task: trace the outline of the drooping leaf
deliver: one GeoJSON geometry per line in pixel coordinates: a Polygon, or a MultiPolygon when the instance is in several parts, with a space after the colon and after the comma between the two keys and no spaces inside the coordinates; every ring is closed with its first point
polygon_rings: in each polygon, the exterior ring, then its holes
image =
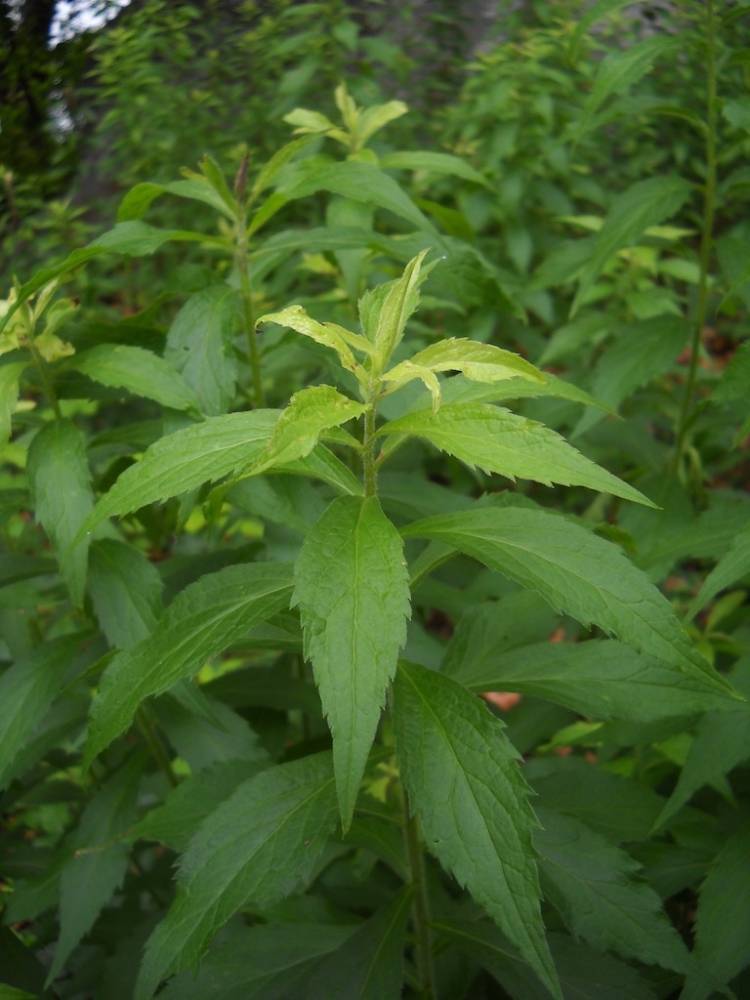
{"type": "Polygon", "coordinates": [[[309,1000],[328,1000],[332,997],[351,997],[360,1000],[400,1000],[403,991],[404,969],[403,955],[409,911],[413,893],[408,885],[371,917],[333,953],[321,962],[305,984],[305,997],[309,1000]]]}
{"type": "Polygon", "coordinates": [[[273,323],[290,328],[322,345],[332,349],[336,352],[343,367],[350,371],[356,373],[361,369],[351,351],[352,347],[366,352],[370,349],[366,341],[357,335],[334,323],[322,323],[315,320],[307,314],[302,306],[292,305],[278,312],[265,314],[256,321],[256,326],[267,323],[273,323]]]}
{"type": "Polygon", "coordinates": [[[365,405],[350,399],[330,386],[320,385],[301,390],[293,395],[288,405],[282,412],[265,449],[248,470],[256,475],[272,467],[295,461],[310,454],[323,432],[362,415],[366,409],[365,405]]]}
{"type": "Polygon", "coordinates": [[[591,461],[566,442],[564,438],[544,425],[503,408],[481,403],[445,404],[437,413],[426,410],[411,412],[384,425],[377,433],[381,435],[404,434],[418,436],[469,465],[513,479],[517,477],[534,480],[546,484],[578,485],[648,505],[654,506],[642,493],[591,461]]]}
{"type": "Polygon", "coordinates": [[[86,539],[72,549],[72,543],[94,505],[84,436],[73,423],[67,420],[56,420],[41,429],[34,438],[29,449],[27,466],[36,517],[43,526],[55,548],[61,572],[74,603],[79,606],[82,601],[86,575],[88,543],[86,539]]]}
{"type": "Polygon", "coordinates": [[[11,419],[18,399],[20,378],[26,367],[26,362],[13,362],[0,366],[0,447],[6,443],[11,433],[11,419]]]}
{"type": "Polygon", "coordinates": [[[618,547],[559,515],[538,509],[477,507],[469,510],[425,519],[404,529],[404,537],[423,537],[445,542],[544,597],[555,608],[572,616],[587,625],[594,624],[637,650],[673,666],[687,677],[695,677],[731,698],[731,687],[713,670],[691,642],[665,597],[651,583],[645,575],[630,563],[618,547]]]}
{"type": "Polygon", "coordinates": [[[127,192],[120,203],[117,214],[118,222],[125,222],[141,218],[155,199],[165,194],[171,194],[177,197],[200,202],[209,206],[233,221],[235,216],[225,199],[221,197],[207,179],[194,173],[189,179],[182,179],[164,184],[145,182],[137,184],[127,192]]]}
{"type": "Polygon", "coordinates": [[[269,618],[288,605],[291,588],[291,569],[282,564],[259,563],[231,566],[201,578],[181,592],[159,620],[152,634],[131,648],[118,653],[104,672],[98,694],[93,704],[85,760],[87,765],[99,752],[128,727],[136,710],[143,699],[166,691],[177,681],[196,672],[208,657],[223,650],[242,637],[256,624],[269,618]]]}
{"type": "Polygon", "coordinates": [[[186,972],[178,974],[159,995],[162,1000],[294,1000],[300,1000],[299,994],[306,990],[311,972],[316,968],[320,960],[344,944],[356,930],[356,924],[293,923],[284,924],[258,924],[251,927],[237,926],[227,930],[221,942],[212,946],[205,955],[196,974],[186,972]]]}
{"type": "Polygon", "coordinates": [[[707,877],[700,888],[696,920],[695,968],[688,977],[682,995],[682,1000],[706,1000],[724,987],[750,963],[748,944],[750,940],[750,909],[747,904],[750,893],[750,867],[747,862],[750,851],[750,829],[745,825],[727,840],[712,864],[707,877]]]}
{"type": "Polygon", "coordinates": [[[164,978],[196,963],[213,935],[240,907],[267,907],[279,901],[309,880],[336,820],[336,799],[330,754],[319,754],[271,768],[241,784],[230,798],[209,815],[180,860],[177,899],[148,942],[134,1000],[148,1000],[164,978]]]}
{"type": "Polygon", "coordinates": [[[254,410],[249,412],[233,413],[206,419],[160,438],[147,449],[142,459],[122,473],[113,486],[99,501],[83,529],[89,531],[110,516],[127,514],[145,505],[185,493],[207,482],[217,481],[239,470],[260,454],[269,439],[278,417],[277,410],[254,410]]]}
{"type": "Polygon", "coordinates": [[[154,565],[135,547],[113,539],[102,539],[93,543],[90,549],[88,582],[91,599],[103,632],[112,646],[125,649],[146,638],[154,628],[162,610],[161,599],[162,581],[154,565]]]}
{"type": "Polygon", "coordinates": [[[544,809],[539,811],[543,829],[534,832],[534,842],[541,856],[539,866],[545,895],[559,911],[572,933],[602,951],[612,951],[624,958],[637,960],[682,972],[687,970],[690,959],[686,946],[663,912],[658,895],[648,884],[637,879],[638,864],[626,853],[574,818],[544,809]]]}
{"type": "Polygon", "coordinates": [[[451,154],[431,151],[413,150],[415,151],[401,151],[388,153],[380,158],[380,166],[385,169],[401,169],[459,177],[488,188],[489,184],[483,175],[462,158],[451,154]]]}
{"type": "Polygon", "coordinates": [[[74,678],[80,666],[77,655],[81,641],[80,634],[46,641],[27,657],[19,660],[0,675],[0,703],[3,707],[0,717],[0,787],[4,787],[18,754],[25,746],[41,723],[59,692],[74,678]]]}
{"type": "Polygon", "coordinates": [[[730,548],[720,560],[703,582],[699,592],[691,604],[689,611],[689,618],[693,617],[715,598],[720,591],[732,586],[750,573],[750,524],[746,529],[735,536],[730,548]]]}
{"type": "Polygon", "coordinates": [[[592,250],[582,271],[579,276],[580,286],[572,307],[571,314],[575,313],[583,298],[610,258],[619,250],[636,242],[647,228],[662,222],[674,215],[682,206],[690,195],[690,184],[678,176],[651,177],[637,182],[614,200],[602,227],[596,235],[592,250]]]}
{"type": "Polygon", "coordinates": [[[125,389],[134,394],[152,399],[166,407],[177,410],[198,409],[198,399],[182,377],[162,358],[150,351],[124,344],[100,344],[75,356],[66,367],[80,372],[95,381],[108,386],[125,389]]]}
{"type": "Polygon", "coordinates": [[[670,665],[641,655],[631,648],[615,640],[593,640],[581,643],[558,643],[540,642],[506,651],[494,651],[483,661],[467,659],[455,666],[451,676],[477,692],[500,690],[516,691],[557,703],[594,719],[650,723],[659,719],[699,714],[711,708],[722,710],[742,709],[741,704],[718,692],[712,681],[696,673],[686,675],[670,665]]]}
{"type": "Polygon", "coordinates": [[[518,765],[518,755],[504,734],[504,726],[483,704],[455,682],[435,672],[405,662],[399,665],[394,691],[394,714],[399,762],[411,805],[418,815],[428,847],[492,917],[555,997],[562,996],[546,940],[540,909],[540,893],[532,833],[537,823],[529,803],[529,791],[518,765]]]}
{"type": "Polygon", "coordinates": [[[383,513],[377,498],[342,497],[335,500],[308,534],[295,567],[294,605],[299,606],[304,635],[305,655],[310,659],[332,735],[337,791],[344,830],[349,826],[365,765],[390,680],[394,674],[398,653],[406,638],[406,620],[410,613],[410,597],[402,541],[397,531],[383,513]]]}
{"type": "Polygon", "coordinates": [[[182,307],[173,322],[167,336],[165,359],[179,372],[198,398],[202,412],[214,416],[226,413],[233,400],[237,375],[237,367],[232,348],[233,337],[238,328],[240,311],[238,293],[227,284],[209,286],[192,295],[182,307]]]}
{"type": "Polygon", "coordinates": [[[118,838],[135,819],[138,786],[143,768],[143,757],[136,755],[108,779],[99,791],[89,802],[72,837],[72,855],[63,868],[60,884],[60,935],[47,980],[48,985],[59,975],[72,952],[94,924],[101,910],[122,882],[128,865],[128,847],[118,838]]]}

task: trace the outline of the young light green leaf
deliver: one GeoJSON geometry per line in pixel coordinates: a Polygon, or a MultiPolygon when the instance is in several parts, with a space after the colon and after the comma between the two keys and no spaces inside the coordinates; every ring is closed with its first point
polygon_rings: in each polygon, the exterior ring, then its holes
{"type": "Polygon", "coordinates": [[[387,153],[380,158],[380,164],[383,169],[399,169],[448,175],[457,177],[486,187],[490,186],[486,178],[467,162],[461,158],[455,155],[438,152],[416,150],[387,153]]]}
{"type": "Polygon", "coordinates": [[[409,911],[413,893],[411,886],[406,886],[364,923],[342,945],[339,949],[319,964],[304,986],[306,1000],[329,1000],[333,997],[351,997],[360,1000],[401,1000],[404,983],[404,950],[409,911]]]}
{"type": "Polygon", "coordinates": [[[469,510],[428,518],[404,529],[403,536],[428,538],[447,543],[544,597],[555,608],[572,616],[586,625],[594,624],[645,654],[679,669],[686,677],[697,677],[718,692],[733,697],[731,687],[696,650],[665,597],[656,589],[643,572],[632,565],[617,546],[597,536],[564,517],[541,509],[476,507],[469,510]]]}
{"type": "Polygon", "coordinates": [[[591,253],[587,256],[587,261],[579,275],[580,285],[571,309],[571,316],[575,314],[585,295],[611,257],[619,250],[636,242],[647,228],[662,222],[676,213],[689,197],[691,188],[688,182],[677,176],[651,177],[636,183],[614,200],[602,227],[596,235],[591,253]]]}
{"type": "Polygon", "coordinates": [[[180,862],[177,899],[148,942],[135,993],[135,1000],[149,1000],[164,978],[196,963],[213,935],[240,907],[269,907],[308,882],[336,821],[336,797],[329,753],[311,756],[272,768],[246,781],[203,823],[180,862]]]}
{"type": "Polygon", "coordinates": [[[481,383],[493,383],[514,378],[540,384],[546,383],[546,376],[519,355],[492,345],[463,338],[452,338],[440,341],[417,353],[407,360],[398,364],[383,375],[383,380],[391,385],[389,391],[394,391],[415,378],[423,378],[434,397],[434,392],[423,374],[450,371],[461,371],[467,379],[481,383]]]}
{"type": "Polygon", "coordinates": [[[310,143],[314,136],[310,135],[304,135],[287,143],[278,149],[260,169],[251,189],[247,204],[252,205],[266,188],[273,183],[279,172],[296,154],[310,143]]]}
{"type": "Polygon", "coordinates": [[[90,531],[108,517],[127,514],[146,505],[185,493],[205,483],[222,479],[247,465],[265,448],[278,418],[278,410],[255,410],[212,417],[162,437],[147,449],[142,459],[122,473],[108,493],[101,498],[84,525],[83,531],[90,531]]]}
{"type": "Polygon", "coordinates": [[[318,322],[308,315],[302,306],[292,305],[279,312],[262,315],[256,322],[256,327],[265,323],[273,323],[290,328],[322,345],[332,349],[336,352],[343,367],[355,374],[361,370],[350,348],[370,352],[370,345],[359,336],[334,323],[318,322]]]}
{"type": "Polygon", "coordinates": [[[26,367],[26,361],[5,364],[0,367],[0,447],[6,443],[11,433],[11,418],[18,400],[20,378],[26,367]]]}
{"type": "Polygon", "coordinates": [[[750,908],[747,904],[750,894],[750,867],[747,862],[750,854],[750,830],[746,823],[724,843],[700,889],[695,928],[696,935],[695,964],[681,995],[682,1000],[706,1000],[716,992],[724,994],[726,985],[749,964],[750,954],[747,946],[750,939],[750,908]]]}
{"type": "Polygon", "coordinates": [[[135,819],[138,787],[143,769],[143,757],[136,755],[108,779],[97,794],[91,799],[79,821],[71,842],[72,855],[63,868],[60,884],[60,935],[47,979],[47,986],[59,975],[72,952],[94,924],[101,910],[123,881],[128,865],[128,846],[118,838],[135,819]]]}
{"type": "Polygon", "coordinates": [[[367,108],[359,112],[355,125],[352,131],[353,145],[354,150],[360,150],[374,134],[390,122],[402,116],[408,112],[408,106],[400,100],[395,100],[367,108]]]}
{"type": "Polygon", "coordinates": [[[455,666],[451,676],[477,692],[501,690],[516,691],[557,703],[585,716],[599,720],[618,720],[648,724],[661,719],[699,714],[710,709],[721,711],[741,710],[741,704],[718,691],[711,680],[698,673],[686,675],[669,664],[642,656],[629,647],[615,640],[593,640],[581,643],[558,643],[540,642],[492,655],[479,662],[466,661],[455,666]]]}
{"type": "Polygon", "coordinates": [[[394,350],[402,340],[408,320],[418,307],[421,287],[431,269],[421,267],[428,250],[423,250],[408,262],[401,277],[378,288],[375,293],[367,293],[360,303],[360,313],[364,334],[375,345],[378,368],[382,369],[388,362],[394,350]]]}
{"type": "Polygon", "coordinates": [[[411,805],[418,814],[427,846],[492,917],[555,997],[562,998],[555,968],[547,946],[540,908],[540,893],[532,833],[538,824],[529,803],[529,789],[518,765],[518,755],[504,734],[504,726],[482,703],[455,682],[435,672],[402,661],[394,685],[394,718],[399,762],[411,805]]]}
{"type": "Polygon", "coordinates": [[[151,635],[131,648],[118,653],[104,672],[98,694],[93,703],[85,759],[86,765],[130,724],[137,708],[143,699],[166,691],[177,681],[196,672],[208,657],[222,651],[246,634],[255,624],[267,620],[288,605],[291,588],[291,570],[286,565],[267,563],[231,566],[202,577],[179,594],[160,619],[151,635]]]}
{"type": "Polygon", "coordinates": [[[208,286],[191,296],[176,315],[167,336],[165,359],[179,372],[198,398],[202,412],[213,416],[225,413],[233,401],[237,376],[237,367],[233,352],[233,338],[238,329],[240,313],[240,304],[237,292],[227,284],[208,286]]]}
{"type": "Polygon", "coordinates": [[[635,878],[639,866],[630,856],[576,819],[542,808],[539,813],[543,828],[534,832],[534,843],[541,857],[539,865],[545,897],[553,903],[574,935],[582,938],[598,950],[611,951],[623,957],[683,972],[689,967],[690,956],[684,943],[663,912],[658,894],[646,883],[635,878]]]}
{"type": "Polygon", "coordinates": [[[587,458],[566,442],[563,437],[540,423],[521,416],[501,407],[467,403],[442,406],[438,412],[425,410],[409,413],[384,425],[377,433],[381,435],[406,434],[420,437],[471,466],[478,466],[486,472],[501,474],[513,480],[517,477],[534,480],[549,486],[553,483],[583,486],[650,506],[655,506],[642,493],[587,458]]]}
{"type": "Polygon", "coordinates": [[[145,639],[154,629],[162,610],[162,581],[155,567],[139,549],[114,539],[102,539],[93,543],[90,549],[88,587],[93,606],[103,632],[111,645],[120,649],[126,649],[145,639]]]}
{"type": "Polygon", "coordinates": [[[19,660],[0,675],[0,703],[3,707],[0,717],[0,788],[4,787],[7,778],[11,773],[17,756],[40,725],[56,697],[77,673],[76,655],[81,639],[80,634],[43,642],[30,656],[19,660]]]}
{"type": "Polygon", "coordinates": [[[133,346],[121,344],[100,344],[76,356],[66,365],[66,369],[73,369],[104,385],[119,388],[123,388],[136,395],[152,399],[166,407],[177,410],[198,409],[199,403],[197,397],[182,377],[163,359],[152,352],[133,346]]]}
{"type": "Polygon", "coordinates": [[[330,386],[320,385],[301,390],[293,395],[288,405],[282,412],[265,449],[246,472],[257,475],[270,468],[292,462],[309,455],[314,448],[323,432],[362,415],[366,411],[366,406],[348,398],[330,386]]]}
{"type": "Polygon", "coordinates": [[[406,621],[410,613],[410,595],[402,542],[397,530],[384,514],[376,498],[342,497],[333,502],[307,536],[295,566],[295,586],[293,604],[299,606],[304,636],[305,656],[310,659],[332,735],[337,791],[343,827],[348,828],[389,682],[395,670],[398,653],[406,639],[406,621]]]}
{"type": "Polygon", "coordinates": [[[716,597],[719,592],[733,585],[750,573],[750,524],[746,529],[735,536],[728,552],[725,553],[703,582],[699,592],[689,607],[688,617],[692,618],[716,597]]]}
{"type": "Polygon", "coordinates": [[[61,573],[74,604],[82,604],[86,576],[88,540],[83,540],[76,548],[70,548],[93,507],[93,497],[84,436],[71,421],[59,419],[45,426],[36,434],[29,448],[27,467],[36,516],[55,547],[61,573]]]}

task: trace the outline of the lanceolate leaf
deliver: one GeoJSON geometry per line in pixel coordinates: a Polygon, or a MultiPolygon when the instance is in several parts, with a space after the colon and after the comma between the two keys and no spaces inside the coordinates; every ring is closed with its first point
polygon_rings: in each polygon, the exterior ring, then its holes
{"type": "Polygon", "coordinates": [[[199,409],[197,397],[183,379],[167,362],[152,352],[133,346],[118,344],[101,344],[73,357],[66,367],[75,369],[93,380],[108,386],[125,389],[134,394],[152,399],[166,407],[178,410],[199,409]]]}
{"type": "Polygon", "coordinates": [[[74,853],[63,869],[60,886],[60,936],[47,980],[49,985],[63,968],[70,954],[93,925],[99,913],[123,880],[128,864],[128,846],[118,839],[135,818],[138,786],[143,766],[143,758],[136,756],[110,778],[89,803],[80,820],[71,844],[74,853]]]}
{"type": "Polygon", "coordinates": [[[518,764],[518,755],[505,736],[503,724],[476,698],[451,679],[412,664],[401,663],[394,688],[395,723],[400,766],[411,804],[420,819],[426,843],[441,862],[490,914],[555,997],[562,997],[546,941],[540,909],[540,893],[532,833],[538,825],[528,801],[529,791],[518,764]]]}
{"type": "Polygon", "coordinates": [[[191,842],[179,865],[177,899],[148,942],[134,1000],[149,1000],[162,979],[197,962],[214,933],[241,907],[269,907],[308,882],[336,821],[336,800],[330,754],[320,754],[271,768],[240,785],[232,796],[208,817],[191,842]]]}
{"type": "Polygon", "coordinates": [[[456,176],[483,186],[489,187],[487,180],[474,168],[464,160],[457,156],[439,152],[414,150],[388,153],[379,159],[381,166],[385,169],[401,169],[426,172],[456,176]]]}
{"type": "Polygon", "coordinates": [[[60,569],[74,603],[82,603],[86,572],[88,541],[84,541],[74,548],[70,547],[92,507],[93,502],[84,436],[69,420],[55,420],[37,433],[29,449],[28,471],[36,515],[53,543],[57,553],[60,569]]]}
{"type": "Polygon", "coordinates": [[[746,529],[738,534],[734,539],[728,552],[722,557],[703,583],[699,592],[689,609],[689,617],[693,617],[717,596],[719,592],[733,585],[746,576],[750,574],[750,524],[746,529]]]}
{"type": "Polygon", "coordinates": [[[472,466],[513,479],[517,477],[534,480],[546,484],[578,485],[648,505],[654,506],[644,495],[584,456],[569,444],[558,434],[540,423],[515,414],[504,408],[480,403],[444,405],[437,413],[425,410],[409,413],[384,425],[377,433],[386,435],[401,434],[418,436],[472,466]]]}
{"type": "Polygon", "coordinates": [[[407,264],[401,277],[384,285],[379,286],[375,292],[366,294],[360,303],[360,313],[364,332],[373,343],[377,351],[378,364],[381,369],[390,358],[393,351],[402,340],[408,320],[418,307],[420,299],[420,288],[432,267],[422,267],[427,250],[423,250],[407,264]]]}
{"type": "Polygon", "coordinates": [[[351,349],[353,347],[364,352],[369,351],[369,345],[359,336],[334,323],[320,322],[310,317],[300,305],[292,305],[278,312],[265,314],[256,321],[256,326],[267,323],[272,323],[289,328],[336,352],[343,368],[356,373],[360,369],[351,349]]]}
{"type": "Polygon", "coordinates": [[[27,743],[41,723],[57,695],[74,677],[78,669],[77,654],[81,641],[80,634],[63,638],[46,641],[27,658],[21,659],[0,675],[0,703],[2,707],[0,714],[0,787],[4,786],[6,777],[10,772],[17,754],[27,743]]]}
{"type": "Polygon", "coordinates": [[[574,818],[543,809],[540,814],[543,829],[534,832],[534,842],[541,856],[540,869],[545,896],[554,904],[573,933],[601,951],[612,951],[624,957],[682,972],[688,969],[690,958],[686,946],[662,910],[659,897],[646,883],[637,879],[638,864],[626,853],[574,818]]]}
{"type": "Polygon", "coordinates": [[[140,461],[125,471],[106,495],[99,501],[84,527],[88,531],[110,516],[127,514],[148,504],[185,493],[205,483],[219,480],[242,468],[260,454],[269,439],[278,417],[277,410],[256,410],[249,412],[235,413],[212,417],[161,438],[149,447],[140,461]]]}
{"type": "Polygon", "coordinates": [[[89,560],[89,589],[92,602],[103,631],[111,645],[121,649],[127,648],[146,638],[154,628],[162,610],[161,601],[162,581],[154,565],[137,548],[113,539],[105,539],[92,543],[89,560]]]}
{"type": "Polygon", "coordinates": [[[308,534],[295,567],[294,604],[299,606],[304,635],[305,654],[311,661],[332,735],[336,782],[343,827],[348,828],[389,682],[394,674],[398,653],[406,638],[406,620],[410,613],[408,578],[400,535],[383,513],[377,498],[342,497],[334,501],[308,534]]]}
{"type": "Polygon", "coordinates": [[[730,697],[731,687],[714,671],[694,647],[668,602],[641,571],[632,565],[618,547],[557,514],[535,509],[476,507],[470,510],[432,517],[411,525],[403,532],[406,537],[423,537],[445,542],[543,596],[554,607],[588,625],[594,624],[642,652],[675,667],[688,677],[695,677],[730,697]]]}
{"type": "Polygon", "coordinates": [[[26,362],[14,362],[0,366],[0,446],[4,445],[10,436],[12,415],[18,399],[19,385],[19,380],[26,366],[26,362]]]}
{"type": "Polygon", "coordinates": [[[208,657],[221,651],[246,634],[255,624],[268,619],[288,605],[291,588],[290,567],[269,563],[231,566],[203,577],[180,594],[160,619],[151,635],[130,649],[119,653],[105,671],[99,691],[93,705],[85,759],[87,764],[129,725],[137,708],[143,699],[166,691],[177,681],[196,672],[208,657]]]}
{"type": "Polygon", "coordinates": [[[292,397],[288,406],[282,412],[265,449],[248,471],[258,474],[271,467],[281,465],[307,456],[314,448],[323,432],[362,415],[366,409],[364,405],[348,398],[330,386],[321,385],[301,390],[292,397]]]}
{"type": "Polygon", "coordinates": [[[191,296],[177,314],[167,336],[165,359],[178,370],[200,402],[200,409],[205,413],[213,416],[225,413],[232,403],[237,375],[237,367],[233,352],[233,338],[238,329],[240,310],[238,293],[227,284],[208,286],[191,296]]]}
{"type": "Polygon", "coordinates": [[[492,658],[480,663],[464,662],[451,674],[460,682],[478,692],[498,690],[517,691],[555,702],[594,719],[651,722],[664,718],[699,714],[710,708],[722,710],[742,709],[742,705],[717,689],[712,679],[696,672],[687,675],[667,663],[648,658],[616,640],[593,640],[581,643],[557,643],[541,642],[495,654],[492,658]]]}

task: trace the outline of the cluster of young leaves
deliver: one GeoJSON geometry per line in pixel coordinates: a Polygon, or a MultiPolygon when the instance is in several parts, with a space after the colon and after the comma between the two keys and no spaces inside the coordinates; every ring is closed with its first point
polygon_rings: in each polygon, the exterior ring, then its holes
{"type": "MultiPolygon", "coordinates": [[[[704,205],[682,177],[651,177],[614,196],[602,187],[603,215],[584,214],[593,189],[572,187],[562,221],[596,234],[550,249],[576,269],[539,290],[532,269],[498,267],[497,217],[475,229],[458,218],[467,205],[486,205],[494,184],[492,155],[392,149],[384,137],[407,110],[400,100],[361,108],[340,84],[330,113],[296,107],[286,117],[297,134],[261,165],[243,158],[232,184],[210,156],[178,180],[141,182],[124,197],[114,229],[12,289],[0,318],[0,427],[6,431],[2,480],[0,740],[5,896],[0,980],[9,996],[366,997],[710,997],[746,986],[749,928],[745,765],[750,756],[747,641],[748,505],[732,448],[746,416],[747,354],[740,347],[710,398],[692,366],[683,378],[676,358],[690,337],[703,332],[709,299],[723,328],[739,339],[744,289],[733,251],[739,230],[714,240],[719,196],[710,179],[720,99],[709,87],[704,205]],[[97,258],[157,256],[170,246],[202,254],[207,277],[170,311],[166,301],[126,319],[74,307],[58,290],[97,258]],[[641,316],[631,267],[675,244],[697,273],[697,302],[691,313],[679,269],[648,266],[650,289],[675,305],[641,316]],[[203,230],[149,225],[142,216],[172,198],[193,208],[203,230]],[[709,252],[694,253],[687,224],[708,233],[709,252]],[[514,691],[520,702],[501,719],[496,691],[514,691]],[[579,388],[595,342],[600,353],[587,389],[579,388]],[[714,274],[712,244],[733,264],[714,274]]],[[[670,50],[661,36],[609,53],[558,138],[571,172],[588,133],[634,111],[624,98],[670,50]]],[[[682,47],[722,62],[728,28],[712,9],[679,37],[682,47]]],[[[598,16],[618,17],[619,4],[600,3],[576,30],[562,25],[573,59],[598,16]]],[[[527,44],[550,56],[546,27],[527,44]]],[[[733,129],[741,111],[725,101],[721,113],[733,129]]]]}

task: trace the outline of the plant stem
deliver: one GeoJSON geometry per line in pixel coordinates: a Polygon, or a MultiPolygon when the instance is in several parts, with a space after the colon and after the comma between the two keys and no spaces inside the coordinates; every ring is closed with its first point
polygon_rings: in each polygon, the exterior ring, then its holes
{"type": "Polygon", "coordinates": [[[412,919],[415,941],[414,955],[421,997],[425,1000],[433,1000],[437,997],[436,982],[432,948],[432,937],[430,925],[430,910],[423,847],[417,818],[411,815],[410,808],[406,792],[402,786],[402,794],[404,814],[404,839],[407,855],[411,881],[414,891],[414,900],[412,908],[412,919]]]}
{"type": "Polygon", "coordinates": [[[46,363],[34,345],[33,340],[30,338],[28,342],[29,349],[39,374],[45,394],[54,411],[55,415],[58,420],[62,420],[62,414],[52,378],[50,376],[46,363]]]}
{"type": "Polygon", "coordinates": [[[364,416],[364,425],[362,459],[363,467],[363,479],[365,495],[369,497],[377,495],[377,467],[374,454],[375,444],[375,404],[371,402],[364,416]]]}
{"type": "Polygon", "coordinates": [[[690,364],[677,425],[673,470],[678,471],[684,449],[687,430],[692,411],[702,334],[706,319],[708,304],[708,282],[713,240],[713,230],[716,204],[717,170],[716,132],[717,116],[716,26],[714,0],[705,0],[705,26],[707,46],[706,66],[707,84],[707,115],[705,136],[706,168],[702,230],[699,253],[699,289],[692,338],[690,364]]]}
{"type": "Polygon", "coordinates": [[[164,774],[170,785],[175,788],[178,784],[178,780],[172,768],[171,763],[145,707],[141,705],[136,712],[136,721],[144,741],[155,761],[164,774]]]}
{"type": "Polygon", "coordinates": [[[244,216],[237,219],[237,231],[235,261],[239,277],[244,319],[253,387],[253,403],[256,408],[265,406],[265,396],[262,383],[261,362],[255,327],[255,317],[248,261],[248,242],[244,216]]]}

